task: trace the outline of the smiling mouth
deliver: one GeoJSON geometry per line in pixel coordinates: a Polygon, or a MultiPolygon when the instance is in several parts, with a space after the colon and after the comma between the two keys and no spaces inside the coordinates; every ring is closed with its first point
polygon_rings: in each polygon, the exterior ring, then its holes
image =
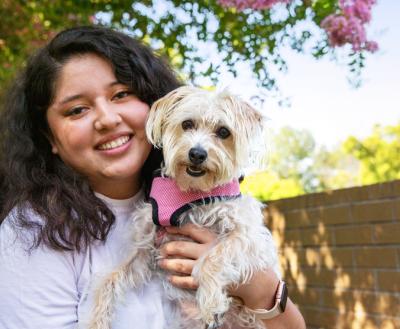
{"type": "Polygon", "coordinates": [[[200,167],[196,166],[188,166],[186,169],[187,174],[193,177],[201,177],[201,176],[205,175],[206,171],[200,167]]]}
{"type": "Polygon", "coordinates": [[[114,149],[123,145],[127,143],[131,140],[132,136],[133,135],[127,135],[118,138],[112,141],[102,144],[97,147],[97,149],[102,150],[109,150],[114,149]]]}

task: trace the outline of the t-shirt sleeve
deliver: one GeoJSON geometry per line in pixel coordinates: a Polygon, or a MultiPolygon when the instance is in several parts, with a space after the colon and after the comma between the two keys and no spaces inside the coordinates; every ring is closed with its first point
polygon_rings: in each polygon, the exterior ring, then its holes
{"type": "Polygon", "coordinates": [[[0,329],[7,329],[51,329],[70,329],[77,328],[77,307],[79,298],[78,294],[76,274],[74,268],[72,253],[55,251],[43,246],[28,251],[32,239],[21,233],[12,224],[8,217],[0,226],[0,329]]]}

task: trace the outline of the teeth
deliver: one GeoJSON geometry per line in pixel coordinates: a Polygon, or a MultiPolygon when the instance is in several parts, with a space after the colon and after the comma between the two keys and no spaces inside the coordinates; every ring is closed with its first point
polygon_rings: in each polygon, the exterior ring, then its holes
{"type": "Polygon", "coordinates": [[[122,145],[126,144],[130,139],[130,137],[128,136],[123,136],[121,137],[116,139],[110,142],[105,143],[100,145],[98,148],[98,149],[103,150],[108,150],[113,149],[122,145]]]}

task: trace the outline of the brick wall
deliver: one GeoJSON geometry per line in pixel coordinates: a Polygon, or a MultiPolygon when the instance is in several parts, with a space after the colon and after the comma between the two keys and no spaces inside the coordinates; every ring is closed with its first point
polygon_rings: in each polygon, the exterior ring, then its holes
{"type": "Polygon", "coordinates": [[[266,211],[266,223],[273,233],[280,251],[282,272],[289,285],[290,296],[299,307],[306,320],[307,328],[344,328],[359,329],[380,328],[389,329],[400,328],[400,181],[314,194],[269,202],[266,211]]]}

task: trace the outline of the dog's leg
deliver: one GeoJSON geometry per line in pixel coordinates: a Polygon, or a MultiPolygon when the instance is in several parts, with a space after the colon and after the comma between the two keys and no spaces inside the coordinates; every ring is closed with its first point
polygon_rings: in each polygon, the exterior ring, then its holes
{"type": "Polygon", "coordinates": [[[202,319],[206,322],[209,328],[217,328],[222,324],[223,316],[228,310],[233,299],[228,296],[228,288],[242,283],[250,279],[254,271],[264,268],[266,268],[266,261],[262,256],[263,252],[267,253],[267,249],[264,249],[264,244],[259,245],[249,237],[252,237],[247,230],[252,228],[240,226],[236,226],[236,228],[222,238],[196,265],[192,274],[199,281],[199,287],[197,291],[197,300],[202,319]],[[257,250],[262,252],[254,252],[257,250]]]}
{"type": "Polygon", "coordinates": [[[153,262],[153,246],[155,235],[155,227],[151,222],[147,227],[146,235],[141,235],[139,240],[132,240],[138,241],[128,260],[116,270],[106,277],[95,294],[93,316],[90,322],[88,329],[108,329],[110,328],[115,305],[117,301],[122,299],[123,295],[127,288],[135,288],[139,287],[149,280],[151,275],[151,265],[153,262]]]}
{"type": "Polygon", "coordinates": [[[224,268],[227,262],[226,258],[231,256],[225,252],[231,248],[228,246],[232,244],[227,240],[222,241],[215,245],[203,259],[200,259],[193,272],[193,276],[198,280],[199,286],[196,295],[201,317],[206,324],[208,329],[214,329],[219,327],[222,323],[223,316],[230,306],[231,299],[227,294],[227,286],[238,279],[238,274],[236,280],[232,280],[232,275],[235,272],[227,273],[231,270],[224,268]]]}

